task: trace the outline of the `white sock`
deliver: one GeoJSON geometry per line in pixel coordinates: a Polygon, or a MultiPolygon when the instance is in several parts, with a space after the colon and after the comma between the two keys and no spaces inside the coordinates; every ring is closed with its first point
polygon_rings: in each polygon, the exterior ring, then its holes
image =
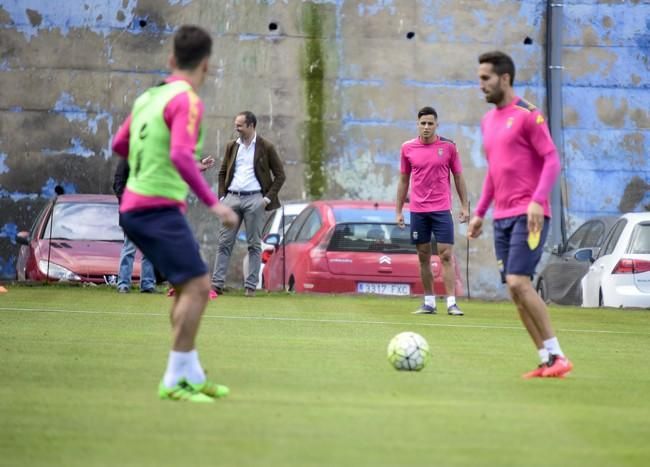
{"type": "Polygon", "coordinates": [[[435,295],[425,295],[424,298],[424,304],[435,308],[436,306],[436,300],[435,295]]]}
{"type": "Polygon", "coordinates": [[[450,306],[456,305],[456,297],[454,296],[447,296],[447,308],[452,307],[450,306]]]}
{"type": "Polygon", "coordinates": [[[542,363],[547,363],[549,360],[549,352],[546,348],[542,347],[543,348],[538,349],[538,354],[542,363]]]}
{"type": "Polygon", "coordinates": [[[164,385],[168,388],[172,388],[177,385],[184,375],[183,373],[188,361],[190,352],[184,352],[170,351],[169,355],[167,368],[163,378],[164,385]]]}
{"type": "Polygon", "coordinates": [[[553,337],[546,340],[544,340],[544,346],[548,351],[550,354],[557,355],[564,357],[564,355],[560,347],[558,339],[555,337],[553,337]]]}
{"type": "Polygon", "coordinates": [[[198,353],[196,348],[188,353],[188,362],[185,368],[184,375],[188,382],[195,384],[199,384],[203,383],[206,379],[204,371],[201,365],[198,357],[198,353]]]}

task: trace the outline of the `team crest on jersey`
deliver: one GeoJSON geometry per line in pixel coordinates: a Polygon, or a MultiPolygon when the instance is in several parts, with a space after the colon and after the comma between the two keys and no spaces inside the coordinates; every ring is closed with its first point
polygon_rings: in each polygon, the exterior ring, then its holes
{"type": "Polygon", "coordinates": [[[443,148],[438,148],[438,156],[442,157],[444,153],[443,148]]]}
{"type": "Polygon", "coordinates": [[[513,117],[509,117],[507,120],[506,125],[507,128],[511,128],[514,122],[514,118],[513,117]]]}
{"type": "Polygon", "coordinates": [[[540,113],[536,118],[536,124],[540,125],[541,124],[545,122],[544,118],[540,113]]]}

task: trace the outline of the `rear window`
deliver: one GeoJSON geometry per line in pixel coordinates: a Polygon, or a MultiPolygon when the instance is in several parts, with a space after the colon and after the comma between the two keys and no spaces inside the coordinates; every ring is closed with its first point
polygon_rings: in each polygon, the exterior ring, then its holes
{"type": "MultiPolygon", "coordinates": [[[[396,216],[394,209],[385,209],[387,208],[377,209],[333,208],[333,211],[336,223],[352,223],[356,222],[379,223],[383,223],[390,224],[395,222],[396,216]]],[[[410,223],[410,213],[405,210],[403,212],[406,223],[410,223]]]]}
{"type": "Polygon", "coordinates": [[[373,252],[383,252],[411,254],[416,253],[415,245],[411,244],[410,239],[410,229],[407,224],[402,230],[396,223],[347,223],[337,224],[334,231],[328,247],[328,251],[373,252]]]}
{"type": "Polygon", "coordinates": [[[643,223],[636,226],[633,231],[628,252],[632,254],[650,254],[650,223],[643,223]]]}

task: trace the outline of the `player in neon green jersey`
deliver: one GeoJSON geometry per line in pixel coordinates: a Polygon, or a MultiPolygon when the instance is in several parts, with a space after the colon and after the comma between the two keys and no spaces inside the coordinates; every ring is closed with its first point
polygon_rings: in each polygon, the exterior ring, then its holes
{"type": "Polygon", "coordinates": [[[237,215],[228,207],[220,203],[200,173],[200,156],[203,138],[201,123],[204,107],[196,92],[206,79],[212,40],[207,32],[197,26],[182,26],[174,36],[174,51],[168,62],[173,73],[162,83],[148,90],[136,99],[131,114],[119,129],[113,142],[113,150],[129,160],[129,176],[120,207],[120,222],[126,234],[151,261],[173,286],[175,292],[171,315],[173,342],[166,369],[158,390],[161,399],[200,402],[210,402],[229,393],[228,388],[208,380],[200,363],[195,343],[200,321],[208,301],[210,284],[207,267],[201,257],[198,244],[184,215],[189,188],[226,225],[233,226],[238,224],[237,215]]]}

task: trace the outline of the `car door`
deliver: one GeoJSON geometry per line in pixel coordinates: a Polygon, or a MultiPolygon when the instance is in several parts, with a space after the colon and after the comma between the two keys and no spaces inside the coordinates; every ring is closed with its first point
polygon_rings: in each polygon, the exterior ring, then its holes
{"type": "Polygon", "coordinates": [[[582,306],[589,307],[597,307],[601,305],[601,283],[603,275],[610,272],[613,268],[616,260],[612,254],[624,229],[627,224],[627,220],[622,217],[613,227],[610,231],[594,263],[589,266],[587,272],[581,282],[581,286],[583,297],[582,302],[582,306]]]}
{"type": "Polygon", "coordinates": [[[588,265],[575,259],[575,253],[579,248],[583,248],[591,230],[604,230],[604,224],[600,223],[600,228],[597,221],[588,221],[579,227],[574,233],[557,252],[552,253],[543,272],[542,281],[545,288],[545,299],[560,304],[580,304],[580,281],[586,272],[588,265]]]}
{"type": "Polygon", "coordinates": [[[309,267],[310,256],[309,252],[315,245],[312,241],[323,225],[319,211],[315,208],[307,217],[304,223],[298,231],[295,238],[292,243],[286,259],[287,283],[289,289],[298,292],[303,292],[305,288],[304,284],[307,271],[309,267]]]}
{"type": "MultiPolygon", "coordinates": [[[[296,238],[305,222],[314,209],[313,207],[308,207],[300,213],[292,223],[282,241],[277,247],[265,269],[264,275],[268,285],[269,290],[277,290],[286,287],[288,278],[287,273],[287,258],[295,257],[292,253],[295,248],[296,238]]],[[[292,259],[292,264],[296,260],[292,259]]]]}

